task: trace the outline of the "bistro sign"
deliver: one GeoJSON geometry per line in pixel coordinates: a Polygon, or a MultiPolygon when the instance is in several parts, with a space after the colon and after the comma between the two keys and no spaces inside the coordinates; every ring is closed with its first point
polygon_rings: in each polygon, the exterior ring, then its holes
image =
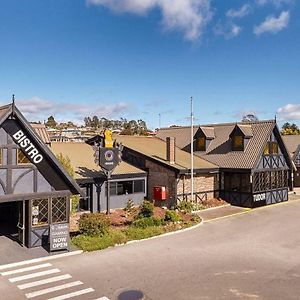
{"type": "Polygon", "coordinates": [[[14,140],[24,151],[31,159],[35,164],[36,164],[40,163],[43,159],[43,157],[32,143],[28,137],[26,136],[22,130],[18,130],[17,132],[13,134],[13,138],[14,140]]]}

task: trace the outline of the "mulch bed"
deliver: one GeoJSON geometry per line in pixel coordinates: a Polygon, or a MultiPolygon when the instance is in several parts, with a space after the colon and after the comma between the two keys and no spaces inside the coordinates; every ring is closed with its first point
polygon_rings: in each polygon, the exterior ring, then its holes
{"type": "MultiPolygon", "coordinates": [[[[128,213],[122,209],[116,209],[108,216],[111,222],[111,224],[115,229],[119,229],[121,230],[127,228],[131,223],[134,219],[138,213],[138,209],[136,206],[131,213],[128,213]]],[[[202,202],[203,208],[209,208],[221,206],[228,203],[223,200],[218,198],[214,198],[202,202]]],[[[70,217],[70,232],[78,232],[78,226],[77,222],[82,214],[82,212],[74,214],[70,217]]],[[[154,207],[154,217],[164,219],[166,210],[160,207],[154,207]]],[[[178,213],[184,222],[190,222],[193,218],[191,214],[183,213],[185,212],[178,211],[178,213]]]]}

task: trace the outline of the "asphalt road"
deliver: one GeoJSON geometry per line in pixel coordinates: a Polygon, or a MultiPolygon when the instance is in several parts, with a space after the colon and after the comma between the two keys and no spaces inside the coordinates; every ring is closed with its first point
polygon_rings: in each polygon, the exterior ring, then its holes
{"type": "MultiPolygon", "coordinates": [[[[228,217],[207,222],[195,229],[174,235],[91,253],[87,253],[51,262],[53,266],[92,287],[95,291],[94,295],[87,294],[74,299],[93,299],[105,296],[111,300],[115,300],[120,291],[131,288],[141,290],[152,300],[235,299],[300,299],[300,200],[259,209],[228,217]]],[[[7,279],[2,277],[0,281],[0,291],[6,290],[5,297],[0,299],[25,299],[24,294],[16,288],[16,284],[6,283],[7,279]]],[[[44,297],[35,299],[48,299],[44,297]]]]}

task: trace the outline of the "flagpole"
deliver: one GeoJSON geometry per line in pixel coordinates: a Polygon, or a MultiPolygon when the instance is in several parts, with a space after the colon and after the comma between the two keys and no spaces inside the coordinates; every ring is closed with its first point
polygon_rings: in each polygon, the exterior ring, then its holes
{"type": "Polygon", "coordinates": [[[193,110],[193,97],[191,97],[191,132],[191,200],[193,203],[194,197],[194,158],[193,154],[194,150],[193,137],[194,137],[193,130],[194,115],[193,110]]]}

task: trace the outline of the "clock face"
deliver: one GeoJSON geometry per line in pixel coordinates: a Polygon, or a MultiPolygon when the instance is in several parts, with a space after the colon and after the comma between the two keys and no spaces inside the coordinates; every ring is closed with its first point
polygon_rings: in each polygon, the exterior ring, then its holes
{"type": "Polygon", "coordinates": [[[105,160],[108,161],[113,161],[114,157],[114,152],[111,150],[107,150],[106,152],[105,150],[104,157],[105,155],[105,160]]]}

